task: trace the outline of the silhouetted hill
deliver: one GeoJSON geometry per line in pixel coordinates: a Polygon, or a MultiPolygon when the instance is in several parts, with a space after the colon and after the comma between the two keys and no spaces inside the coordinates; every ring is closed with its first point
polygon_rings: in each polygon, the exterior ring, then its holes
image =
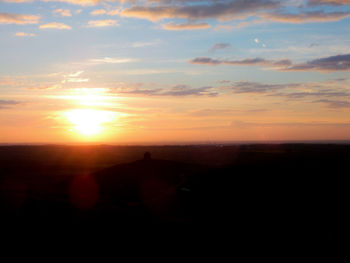
{"type": "Polygon", "coordinates": [[[208,231],[221,228],[227,233],[234,232],[237,237],[274,237],[283,240],[317,240],[330,241],[339,240],[347,234],[348,166],[350,151],[350,145],[323,145],[289,144],[284,145],[189,146],[118,147],[114,146],[40,146],[0,147],[0,205],[3,221],[10,225],[50,225],[54,224],[79,225],[121,227],[159,223],[167,225],[184,225],[194,227],[205,227],[208,231]],[[152,158],[141,159],[145,151],[152,152],[152,158]]]}

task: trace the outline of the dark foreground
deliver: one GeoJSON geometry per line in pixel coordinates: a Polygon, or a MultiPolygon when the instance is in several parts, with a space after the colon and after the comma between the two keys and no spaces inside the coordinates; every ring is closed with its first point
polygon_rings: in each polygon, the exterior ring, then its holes
{"type": "Polygon", "coordinates": [[[326,242],[338,242],[347,236],[349,201],[349,185],[347,181],[349,172],[350,145],[276,144],[270,145],[213,146],[154,146],[150,147],[84,146],[0,146],[0,202],[2,226],[10,227],[55,226],[59,225],[74,226],[88,225],[97,227],[101,225],[116,228],[141,227],[157,224],[187,228],[202,228],[206,231],[221,229],[239,236],[253,239],[260,236],[282,240],[304,240],[326,242]],[[152,158],[143,158],[146,151],[152,152],[152,158]]]}

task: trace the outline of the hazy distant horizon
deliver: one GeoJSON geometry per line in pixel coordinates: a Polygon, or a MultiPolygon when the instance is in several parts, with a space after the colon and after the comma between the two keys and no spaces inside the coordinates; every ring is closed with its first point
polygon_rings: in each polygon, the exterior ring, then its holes
{"type": "Polygon", "coordinates": [[[140,143],[136,142],[118,143],[97,143],[92,142],[78,143],[0,143],[0,146],[119,146],[123,147],[128,146],[223,146],[238,145],[261,144],[261,145],[268,144],[350,144],[350,140],[285,140],[255,141],[235,141],[201,142],[160,142],[140,143]]]}

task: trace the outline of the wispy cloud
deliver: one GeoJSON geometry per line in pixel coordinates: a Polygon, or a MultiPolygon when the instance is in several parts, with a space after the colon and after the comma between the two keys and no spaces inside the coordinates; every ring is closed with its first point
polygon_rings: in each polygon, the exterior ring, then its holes
{"type": "Polygon", "coordinates": [[[0,100],[0,109],[9,108],[7,107],[15,105],[20,104],[20,102],[12,100],[0,100]]]}
{"type": "Polygon", "coordinates": [[[72,16],[71,11],[68,9],[57,9],[53,10],[54,15],[55,14],[59,14],[59,15],[64,17],[68,17],[72,16]]]}
{"type": "Polygon", "coordinates": [[[90,59],[89,62],[93,64],[117,64],[124,63],[135,62],[136,60],[137,59],[129,58],[119,58],[103,57],[105,58],[94,59],[90,59]]]}
{"type": "Polygon", "coordinates": [[[182,23],[178,24],[171,22],[167,24],[162,24],[162,28],[166,30],[197,30],[210,28],[210,25],[207,23],[182,23]]]}
{"type": "Polygon", "coordinates": [[[330,108],[350,108],[350,101],[338,100],[333,100],[324,99],[320,100],[312,101],[315,103],[324,103],[330,108]]]}
{"type": "Polygon", "coordinates": [[[33,33],[19,32],[15,33],[15,36],[20,37],[33,37],[36,35],[33,33]]]}
{"type": "Polygon", "coordinates": [[[51,29],[66,30],[70,30],[71,28],[72,27],[63,23],[52,22],[50,23],[44,24],[39,26],[40,29],[51,29]]]}
{"type": "Polygon", "coordinates": [[[218,50],[221,50],[228,49],[232,46],[228,43],[215,43],[209,50],[209,52],[214,52],[218,50]]]}
{"type": "Polygon", "coordinates": [[[137,48],[151,46],[156,46],[161,44],[161,41],[157,39],[157,40],[150,41],[140,42],[135,42],[130,45],[134,48],[137,48]]]}
{"type": "Polygon", "coordinates": [[[92,6],[102,2],[101,0],[42,0],[40,1],[47,2],[60,2],[72,4],[84,6],[92,6]]]}
{"type": "Polygon", "coordinates": [[[209,96],[213,97],[218,95],[218,92],[214,90],[214,88],[210,86],[197,88],[193,88],[189,86],[185,85],[177,85],[170,88],[152,88],[132,87],[124,86],[116,88],[111,89],[111,93],[124,94],[134,95],[157,96],[169,96],[174,97],[195,96],[209,96]]]}
{"type": "Polygon", "coordinates": [[[290,65],[291,65],[291,61],[287,59],[277,60],[268,60],[261,58],[252,58],[240,60],[226,60],[214,59],[207,57],[199,57],[189,61],[189,63],[193,64],[197,64],[208,65],[214,66],[222,64],[225,65],[246,66],[261,66],[277,68],[286,67],[290,65]]]}
{"type": "Polygon", "coordinates": [[[40,17],[41,16],[34,15],[22,14],[4,13],[0,13],[0,24],[35,24],[39,23],[40,17]]]}
{"type": "Polygon", "coordinates": [[[90,14],[94,16],[101,15],[103,15],[107,13],[107,11],[103,9],[96,9],[90,12],[90,14]]]}
{"type": "Polygon", "coordinates": [[[227,20],[241,17],[244,15],[252,15],[261,10],[270,10],[281,6],[280,2],[267,0],[259,0],[247,1],[239,0],[237,1],[230,1],[226,2],[222,1],[209,1],[209,3],[199,4],[193,5],[190,0],[187,5],[165,5],[155,6],[151,5],[141,6],[135,6],[124,9],[121,13],[122,16],[146,19],[153,21],[157,21],[161,19],[170,18],[180,18],[192,20],[196,20],[213,18],[223,20],[227,20]]]}
{"type": "Polygon", "coordinates": [[[261,17],[268,20],[276,22],[289,23],[299,23],[322,22],[327,22],[338,21],[342,19],[346,18],[350,16],[350,12],[331,12],[327,13],[323,11],[317,11],[313,12],[309,12],[293,14],[285,13],[266,13],[260,14],[260,18],[261,17]]]}
{"type": "Polygon", "coordinates": [[[118,22],[115,20],[109,19],[105,19],[107,20],[93,20],[88,22],[88,26],[86,27],[104,27],[119,26],[118,22]]]}
{"type": "Polygon", "coordinates": [[[267,60],[263,58],[251,58],[240,60],[235,60],[215,59],[207,57],[200,57],[190,60],[189,63],[215,66],[220,65],[247,66],[260,66],[269,68],[281,71],[319,71],[323,72],[342,71],[350,71],[350,54],[341,55],[333,56],[311,60],[303,63],[299,63],[293,64],[291,60],[287,59],[275,60],[267,60]]]}
{"type": "Polygon", "coordinates": [[[336,5],[334,6],[339,5],[350,5],[350,1],[348,0],[308,0],[308,4],[311,5],[336,5]]]}
{"type": "Polygon", "coordinates": [[[347,54],[343,55],[339,55],[316,59],[303,63],[299,63],[291,66],[285,69],[285,70],[292,71],[327,71],[325,72],[332,71],[350,71],[350,54],[347,54]]]}

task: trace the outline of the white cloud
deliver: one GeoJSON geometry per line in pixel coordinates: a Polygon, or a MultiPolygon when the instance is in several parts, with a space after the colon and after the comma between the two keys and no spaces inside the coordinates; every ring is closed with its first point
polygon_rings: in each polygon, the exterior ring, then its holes
{"type": "Polygon", "coordinates": [[[106,58],[98,59],[92,59],[89,61],[95,64],[113,64],[126,63],[135,61],[135,59],[127,58],[116,58],[104,57],[106,58]]]}

